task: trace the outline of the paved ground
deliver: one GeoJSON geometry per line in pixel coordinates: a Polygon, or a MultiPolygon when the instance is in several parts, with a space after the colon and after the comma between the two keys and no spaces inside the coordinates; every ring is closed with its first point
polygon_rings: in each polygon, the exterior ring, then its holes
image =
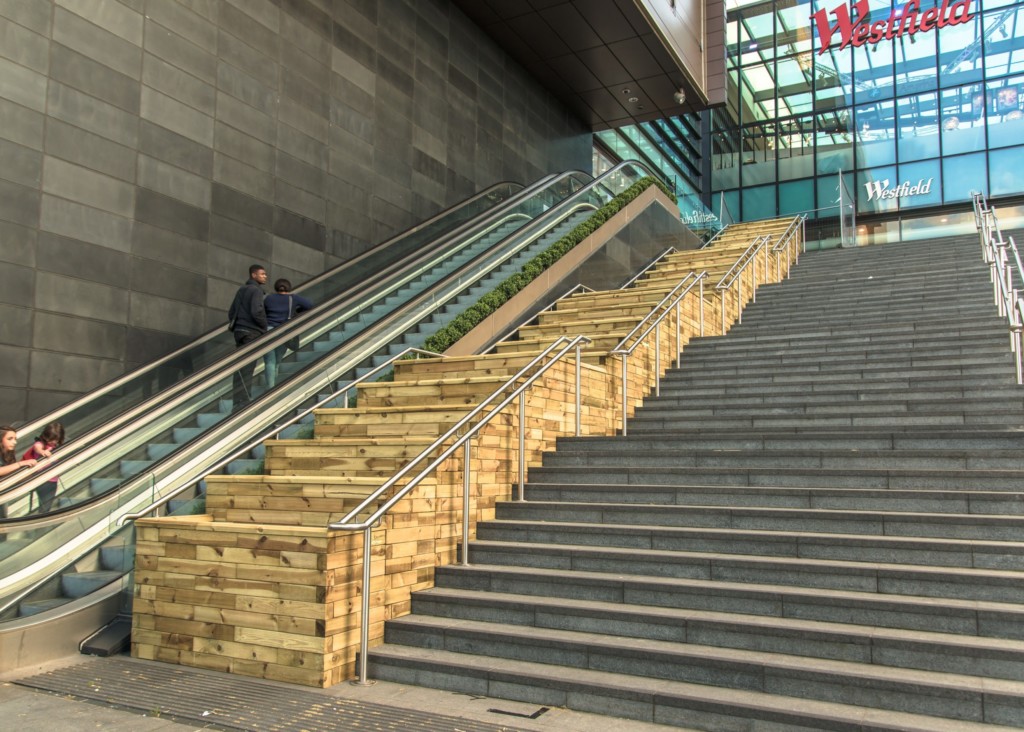
{"type": "Polygon", "coordinates": [[[179,732],[203,729],[232,730],[270,730],[316,732],[329,730],[478,732],[653,732],[667,727],[540,706],[381,682],[368,686],[342,684],[324,691],[159,663],[138,661],[124,656],[105,659],[78,656],[66,661],[0,680],[0,715],[4,728],[24,732],[60,732],[92,730],[144,732],[179,732]]]}

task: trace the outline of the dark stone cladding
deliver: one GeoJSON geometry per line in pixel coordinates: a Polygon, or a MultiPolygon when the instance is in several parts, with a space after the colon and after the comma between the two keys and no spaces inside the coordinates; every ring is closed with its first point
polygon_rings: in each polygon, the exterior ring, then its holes
{"type": "Polygon", "coordinates": [[[310,278],[502,179],[528,183],[548,172],[589,167],[590,131],[447,0],[299,0],[125,3],[0,2],[0,159],[0,280],[0,358],[9,366],[0,382],[0,421],[18,422],[38,415],[223,323],[225,306],[253,260],[297,282],[310,278]]]}

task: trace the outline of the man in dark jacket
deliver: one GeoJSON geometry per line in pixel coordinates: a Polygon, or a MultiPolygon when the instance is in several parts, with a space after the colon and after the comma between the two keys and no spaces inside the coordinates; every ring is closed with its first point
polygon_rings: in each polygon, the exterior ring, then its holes
{"type": "MultiPolygon", "coordinates": [[[[264,305],[264,293],[262,286],[267,280],[267,272],[261,264],[252,264],[249,269],[249,278],[244,285],[239,288],[228,311],[229,327],[234,336],[236,348],[240,348],[261,336],[267,331],[267,321],[264,305]]],[[[254,372],[256,364],[254,359],[251,364],[245,364],[233,377],[233,397],[236,404],[245,404],[253,397],[254,372]]]]}

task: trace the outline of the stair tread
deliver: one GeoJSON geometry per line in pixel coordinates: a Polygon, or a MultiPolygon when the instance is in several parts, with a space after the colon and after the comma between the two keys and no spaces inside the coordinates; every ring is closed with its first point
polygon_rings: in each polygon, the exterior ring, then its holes
{"type": "Polygon", "coordinates": [[[487,678],[514,683],[517,679],[538,678],[547,688],[560,689],[582,687],[600,695],[648,700],[662,699],[687,701],[701,709],[722,713],[732,709],[742,710],[751,716],[773,722],[787,722],[797,725],[809,718],[830,724],[845,723],[855,720],[866,729],[899,729],[908,732],[981,732],[1013,728],[849,705],[698,684],[637,677],[574,667],[569,675],[563,667],[531,662],[493,659],[443,651],[393,646],[389,644],[376,647],[373,652],[379,657],[406,657],[435,663],[443,667],[460,668],[487,678]]]}

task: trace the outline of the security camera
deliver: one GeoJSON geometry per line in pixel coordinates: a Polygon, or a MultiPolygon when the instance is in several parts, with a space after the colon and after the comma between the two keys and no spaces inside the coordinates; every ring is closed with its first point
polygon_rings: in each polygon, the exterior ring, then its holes
{"type": "Polygon", "coordinates": [[[681,105],[685,102],[686,96],[684,90],[681,88],[673,94],[673,98],[677,105],[681,105]]]}

